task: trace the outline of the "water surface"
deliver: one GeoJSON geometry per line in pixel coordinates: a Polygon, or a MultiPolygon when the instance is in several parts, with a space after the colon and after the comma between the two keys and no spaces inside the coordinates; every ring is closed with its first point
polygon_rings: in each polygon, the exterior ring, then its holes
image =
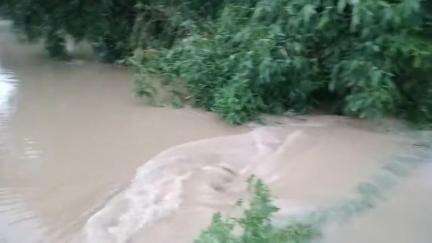
{"type": "Polygon", "coordinates": [[[60,62],[48,59],[40,45],[32,45],[19,43],[9,29],[9,24],[3,20],[0,24],[0,219],[2,231],[0,235],[6,234],[7,242],[38,242],[35,231],[49,237],[48,242],[61,242],[80,228],[90,215],[108,198],[118,190],[126,186],[134,175],[136,168],[159,152],[172,146],[199,139],[243,132],[243,128],[233,128],[220,121],[212,114],[187,108],[180,110],[150,107],[146,106],[131,95],[131,75],[122,67],[107,65],[85,60],[75,60],[71,62],[60,62]],[[36,229],[31,237],[26,236],[22,240],[20,229],[15,236],[8,236],[20,224],[32,225],[27,227],[36,229]]]}
{"type": "MultiPolygon", "coordinates": [[[[359,198],[358,187],[385,173],[398,154],[414,154],[423,149],[417,138],[396,122],[376,123],[332,116],[310,116],[291,118],[273,118],[265,125],[250,125],[239,127],[230,127],[210,113],[190,108],[181,109],[150,107],[131,96],[131,76],[124,67],[98,63],[84,58],[66,62],[55,61],[47,58],[40,45],[19,43],[5,20],[0,22],[0,242],[21,243],[86,242],[90,243],[163,242],[191,242],[209,222],[212,214],[219,211],[229,215],[237,213],[236,200],[248,197],[246,179],[253,174],[263,179],[270,187],[281,210],[276,216],[276,223],[283,224],[289,216],[301,218],[316,211],[339,210],[337,206],[359,198]]],[[[425,243],[432,241],[430,229],[432,222],[432,169],[426,157],[422,163],[410,167],[410,160],[404,159],[408,169],[380,192],[383,199],[366,210],[362,208],[351,214],[336,212],[329,222],[323,223],[323,235],[317,242],[425,243]]]]}

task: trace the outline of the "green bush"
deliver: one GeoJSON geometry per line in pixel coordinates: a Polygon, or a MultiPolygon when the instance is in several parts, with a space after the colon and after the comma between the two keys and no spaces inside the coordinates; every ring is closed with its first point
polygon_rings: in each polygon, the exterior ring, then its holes
{"type": "Polygon", "coordinates": [[[412,0],[273,0],[188,0],[115,0],[93,1],[5,0],[0,3],[1,12],[14,20],[15,27],[23,32],[30,40],[43,39],[50,55],[65,57],[64,43],[67,36],[90,42],[102,60],[113,62],[134,57],[131,61],[137,71],[136,90],[138,95],[156,97],[157,90],[150,79],[156,75],[163,77],[163,85],[170,84],[174,87],[184,83],[189,93],[180,99],[175,95],[176,100],[190,100],[192,104],[216,112],[223,118],[234,124],[240,124],[257,118],[261,113],[306,112],[313,108],[329,107],[331,112],[365,118],[392,115],[427,124],[432,123],[431,89],[432,53],[432,1],[412,0]],[[136,52],[153,53],[137,59],[136,52]]]}
{"type": "Polygon", "coordinates": [[[215,97],[215,102],[213,107],[213,111],[214,111],[227,121],[232,124],[241,124],[252,119],[257,116],[257,113],[262,110],[263,104],[259,97],[254,94],[248,86],[247,80],[243,81],[237,81],[223,88],[216,92],[215,97]]]}
{"type": "Polygon", "coordinates": [[[242,217],[238,218],[224,218],[220,213],[216,213],[213,217],[211,225],[205,230],[201,234],[195,241],[195,243],[283,243],[297,243],[310,242],[310,240],[317,236],[317,231],[313,227],[299,223],[292,223],[285,227],[279,228],[273,225],[271,219],[273,214],[279,210],[272,203],[268,187],[260,180],[253,177],[249,180],[250,191],[253,195],[247,209],[244,210],[242,217]]]}
{"type": "Polygon", "coordinates": [[[174,82],[176,76],[186,82],[195,105],[215,111],[232,123],[243,123],[255,118],[261,113],[279,113],[289,110],[302,112],[326,102],[330,104],[335,112],[361,117],[379,117],[389,115],[400,115],[430,122],[431,106],[428,98],[431,88],[430,79],[425,75],[431,71],[432,41],[430,34],[430,7],[417,0],[386,1],[366,0],[359,1],[343,0],[333,1],[289,0],[227,1],[215,19],[201,23],[205,28],[196,28],[186,37],[179,40],[172,48],[162,51],[157,59],[142,62],[144,69],[151,65],[154,71],[164,74],[174,82]]]}
{"type": "Polygon", "coordinates": [[[0,5],[4,10],[9,18],[13,19],[15,28],[21,31],[27,36],[29,40],[44,40],[46,48],[49,54],[54,57],[63,57],[67,54],[65,50],[65,39],[68,34],[77,41],[86,40],[92,44],[102,60],[109,61],[114,61],[128,56],[130,52],[129,40],[136,15],[135,8],[136,0],[130,0],[84,1],[82,0],[62,1],[42,0],[3,0],[0,5]]]}

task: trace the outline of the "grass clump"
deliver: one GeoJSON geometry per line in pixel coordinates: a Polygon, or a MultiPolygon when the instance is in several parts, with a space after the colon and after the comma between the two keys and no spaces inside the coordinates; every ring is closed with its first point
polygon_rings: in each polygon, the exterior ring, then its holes
{"type": "Polygon", "coordinates": [[[317,235],[317,231],[311,226],[299,223],[293,223],[284,227],[277,227],[272,224],[272,215],[279,210],[272,202],[271,196],[268,187],[260,180],[252,176],[249,181],[250,190],[253,196],[243,214],[240,218],[224,218],[220,213],[216,213],[213,217],[211,225],[201,233],[194,243],[300,243],[309,242],[317,235]]]}

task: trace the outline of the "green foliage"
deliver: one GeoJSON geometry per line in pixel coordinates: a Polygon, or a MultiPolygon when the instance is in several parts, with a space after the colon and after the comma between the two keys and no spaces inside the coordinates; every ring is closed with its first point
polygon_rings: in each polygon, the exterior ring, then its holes
{"type": "Polygon", "coordinates": [[[361,117],[378,117],[388,115],[399,115],[429,122],[432,112],[429,99],[431,83],[427,73],[431,71],[432,41],[430,33],[430,6],[418,0],[384,1],[369,0],[355,1],[351,0],[325,1],[295,0],[227,1],[214,19],[200,23],[192,22],[193,26],[201,25],[206,27],[191,28],[189,35],[178,40],[172,48],[162,51],[156,59],[143,61],[143,67],[153,66],[152,70],[163,74],[175,82],[174,76],[186,81],[194,104],[216,112],[231,123],[238,124],[254,119],[261,113],[280,113],[288,110],[303,111],[323,102],[330,102],[336,112],[361,117]]]}
{"type": "Polygon", "coordinates": [[[86,40],[92,43],[102,60],[113,62],[127,57],[137,48],[154,48],[171,47],[177,38],[183,37],[193,30],[192,20],[211,18],[216,15],[223,2],[215,0],[208,1],[198,0],[183,1],[179,0],[105,0],[101,1],[67,0],[54,1],[50,0],[1,0],[0,5],[0,11],[13,20],[16,28],[26,34],[29,40],[44,39],[49,53],[54,56],[62,56],[65,52],[63,46],[64,38],[68,35],[79,41],[86,40]]]}
{"type": "Polygon", "coordinates": [[[234,226],[234,222],[231,220],[222,218],[222,216],[220,213],[216,213],[213,217],[210,227],[207,230],[203,231],[199,237],[195,242],[196,243],[233,243],[238,242],[236,238],[232,233],[234,226]]]}
{"type": "Polygon", "coordinates": [[[213,107],[213,111],[217,113],[223,118],[230,123],[235,125],[244,123],[256,117],[258,112],[262,110],[263,104],[259,97],[254,94],[248,86],[247,80],[243,81],[238,81],[232,84],[220,89],[215,95],[215,103],[213,107]]]}
{"type": "Polygon", "coordinates": [[[242,218],[232,218],[226,219],[219,213],[214,215],[211,224],[208,229],[203,231],[195,243],[270,243],[297,243],[308,242],[317,235],[316,230],[309,226],[298,223],[293,223],[285,227],[281,228],[272,225],[271,218],[274,213],[279,210],[273,205],[268,187],[260,180],[253,177],[249,181],[250,191],[254,195],[244,212],[242,218]]]}
{"type": "Polygon", "coordinates": [[[64,37],[60,31],[53,29],[54,30],[49,30],[47,33],[47,38],[45,39],[45,43],[46,49],[48,52],[50,56],[55,57],[62,59],[67,58],[67,55],[65,46],[65,42],[66,42],[64,37]]]}
{"type": "Polygon", "coordinates": [[[67,36],[90,42],[102,60],[113,62],[135,56],[131,61],[136,71],[136,91],[139,96],[157,96],[157,89],[150,77],[161,75],[163,86],[169,84],[175,87],[180,83],[187,87],[189,94],[184,97],[174,96],[176,106],[187,96],[194,105],[216,112],[230,123],[239,124],[255,119],[262,113],[304,112],[316,107],[330,107],[333,112],[365,118],[393,115],[428,124],[432,123],[431,88],[430,73],[432,69],[432,2],[422,0],[267,0],[188,0],[111,0],[97,1],[5,0],[0,3],[1,11],[12,19],[17,29],[23,31],[30,40],[44,39],[48,52],[53,56],[65,57],[64,43],[67,36]],[[146,54],[137,59],[137,51],[146,54]]]}
{"type": "Polygon", "coordinates": [[[106,61],[112,61],[123,58],[129,54],[130,49],[129,40],[135,18],[135,0],[115,0],[93,1],[74,0],[70,1],[34,0],[6,0],[0,4],[6,10],[7,14],[14,22],[15,28],[25,33],[29,40],[33,40],[44,39],[48,53],[52,56],[59,57],[64,57],[66,54],[64,42],[67,35],[79,41],[84,39],[92,43],[95,48],[102,59],[106,61]]]}

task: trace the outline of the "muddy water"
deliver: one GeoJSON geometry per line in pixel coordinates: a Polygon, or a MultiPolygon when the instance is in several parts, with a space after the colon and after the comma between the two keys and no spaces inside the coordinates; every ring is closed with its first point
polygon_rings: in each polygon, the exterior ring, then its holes
{"type": "MultiPolygon", "coordinates": [[[[315,212],[341,211],[319,222],[323,228],[323,237],[316,242],[431,242],[432,236],[429,227],[432,223],[432,185],[431,181],[432,171],[428,158],[421,157],[426,161],[415,166],[407,166],[403,175],[392,177],[391,185],[373,181],[394,166],[393,162],[401,154],[417,154],[423,148],[417,139],[397,131],[399,127],[389,122],[380,125],[336,117],[322,116],[291,119],[277,118],[266,126],[253,125],[233,128],[226,125],[211,114],[189,108],[179,109],[147,107],[130,96],[130,75],[123,68],[100,64],[84,59],[67,62],[56,62],[45,57],[39,45],[18,44],[5,21],[0,23],[0,242],[54,242],[150,242],[191,242],[203,227],[207,226],[212,213],[219,211],[229,214],[237,212],[234,205],[237,200],[248,196],[245,181],[252,174],[259,176],[270,186],[275,195],[277,205],[282,209],[276,217],[276,223],[283,223],[287,217],[304,217],[315,212]],[[343,213],[355,200],[363,195],[358,193],[359,184],[373,182],[380,190],[380,202],[366,210],[362,207],[354,213],[343,213]]],[[[410,163],[410,158],[405,158],[402,163],[410,163]]]]}
{"type": "Polygon", "coordinates": [[[242,132],[242,130],[229,127],[210,114],[190,109],[175,110],[166,108],[157,108],[147,107],[131,97],[130,75],[122,68],[82,60],[69,63],[57,62],[47,59],[39,46],[19,44],[9,31],[7,23],[1,21],[0,30],[0,127],[0,211],[1,235],[11,242],[35,242],[36,233],[49,237],[49,241],[41,242],[63,242],[65,238],[78,230],[92,213],[109,197],[118,190],[126,186],[135,173],[136,168],[159,152],[175,145],[199,139],[242,132]],[[22,232],[12,235],[16,225],[34,229],[30,236],[26,233],[25,239],[21,238],[22,232]]]}
{"type": "Polygon", "coordinates": [[[410,242],[421,243],[427,243],[432,241],[432,232],[430,232],[432,221],[432,210],[431,206],[432,198],[431,194],[432,190],[432,166],[429,164],[413,171],[409,177],[404,179],[401,184],[397,186],[387,198],[385,202],[372,209],[365,214],[359,215],[345,224],[331,224],[325,228],[326,238],[321,241],[326,243],[339,242],[351,242],[355,243],[368,242],[381,242],[404,243],[410,242]]]}

